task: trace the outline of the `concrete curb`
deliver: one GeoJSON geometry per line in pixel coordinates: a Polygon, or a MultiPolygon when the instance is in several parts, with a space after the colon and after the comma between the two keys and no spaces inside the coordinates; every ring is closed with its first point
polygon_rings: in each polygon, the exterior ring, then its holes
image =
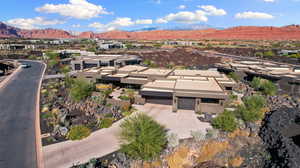
{"type": "Polygon", "coordinates": [[[10,80],[11,81],[12,80],[14,76],[18,74],[20,72],[22,68],[20,65],[16,70],[4,79],[0,84],[0,89],[2,89],[6,87],[10,80]]]}
{"type": "Polygon", "coordinates": [[[36,152],[37,168],[44,168],[43,160],[42,149],[42,140],[41,136],[40,119],[40,95],[41,87],[44,76],[47,66],[44,62],[36,61],[34,62],[39,62],[43,64],[44,65],[44,69],[41,77],[39,83],[36,100],[36,117],[35,121],[36,137],[36,152]]]}

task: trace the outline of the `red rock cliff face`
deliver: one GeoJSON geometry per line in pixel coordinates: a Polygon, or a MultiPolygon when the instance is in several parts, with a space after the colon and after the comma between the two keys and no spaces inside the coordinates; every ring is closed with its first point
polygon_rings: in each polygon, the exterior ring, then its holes
{"type": "Polygon", "coordinates": [[[78,38],[85,38],[86,39],[91,38],[95,38],[95,34],[92,32],[84,32],[80,34],[79,33],[78,38]]]}
{"type": "Polygon", "coordinates": [[[63,38],[75,38],[71,34],[67,32],[62,30],[52,29],[37,29],[35,30],[22,30],[18,33],[21,37],[26,38],[44,38],[48,39],[63,38]]]}
{"type": "Polygon", "coordinates": [[[219,30],[213,33],[204,35],[202,38],[205,39],[229,39],[250,40],[300,40],[300,30],[299,26],[274,27],[262,27],[248,26],[245,26],[241,27],[236,27],[223,30],[219,30]]]}
{"type": "Polygon", "coordinates": [[[138,32],[131,32],[117,31],[113,31],[104,33],[96,34],[96,37],[106,39],[124,39],[143,40],[158,40],[177,39],[200,39],[203,35],[217,31],[218,30],[212,29],[208,29],[204,30],[193,30],[181,31],[161,30],[150,31],[138,32]]]}

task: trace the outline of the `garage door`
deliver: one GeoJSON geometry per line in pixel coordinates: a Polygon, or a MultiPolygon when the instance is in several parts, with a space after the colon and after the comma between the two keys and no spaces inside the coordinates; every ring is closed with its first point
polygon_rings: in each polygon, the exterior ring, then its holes
{"type": "Polygon", "coordinates": [[[171,105],[172,105],[173,100],[172,100],[171,96],[170,98],[166,97],[145,97],[146,99],[146,103],[156,104],[171,105]]]}
{"type": "Polygon", "coordinates": [[[178,109],[189,110],[195,110],[195,98],[179,97],[178,100],[178,109]]]}

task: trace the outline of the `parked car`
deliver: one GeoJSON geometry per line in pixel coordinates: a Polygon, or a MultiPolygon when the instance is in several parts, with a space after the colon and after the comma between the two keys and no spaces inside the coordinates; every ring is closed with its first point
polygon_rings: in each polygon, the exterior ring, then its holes
{"type": "Polygon", "coordinates": [[[32,66],[29,64],[24,64],[26,63],[20,65],[22,66],[20,67],[25,68],[30,68],[32,66]]]}

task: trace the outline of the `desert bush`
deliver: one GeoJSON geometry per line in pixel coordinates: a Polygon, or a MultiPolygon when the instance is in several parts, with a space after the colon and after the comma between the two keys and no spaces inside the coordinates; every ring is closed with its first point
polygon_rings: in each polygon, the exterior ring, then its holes
{"type": "Polygon", "coordinates": [[[234,79],[232,80],[239,81],[240,79],[240,77],[234,72],[230,72],[228,75],[228,77],[234,79]]]}
{"type": "Polygon", "coordinates": [[[113,124],[114,120],[115,119],[111,117],[107,117],[105,118],[104,118],[100,121],[99,128],[108,128],[113,124]]]}
{"type": "Polygon", "coordinates": [[[199,130],[200,131],[191,131],[191,136],[192,136],[194,140],[199,141],[201,141],[205,139],[205,134],[203,134],[203,132],[199,130]]]}
{"type": "Polygon", "coordinates": [[[86,81],[82,79],[76,79],[71,86],[70,93],[71,98],[76,101],[80,101],[90,96],[91,96],[93,89],[93,85],[86,81]]]}
{"type": "Polygon", "coordinates": [[[168,147],[173,148],[179,145],[179,140],[178,135],[174,133],[170,133],[167,137],[168,145],[168,147]]]}
{"type": "Polygon", "coordinates": [[[217,129],[219,129],[223,131],[230,132],[234,131],[237,127],[237,123],[236,118],[233,112],[225,110],[224,112],[220,114],[215,118],[212,121],[212,126],[217,129]]]}
{"type": "Polygon", "coordinates": [[[255,55],[257,57],[263,57],[263,53],[261,52],[256,52],[255,55]]]}
{"type": "Polygon", "coordinates": [[[266,51],[263,53],[264,57],[271,57],[275,56],[274,52],[270,50],[271,51],[266,51]]]}
{"type": "Polygon", "coordinates": [[[68,139],[73,140],[79,140],[83,139],[87,137],[91,134],[91,130],[87,127],[83,125],[79,125],[75,126],[71,127],[71,128],[67,136],[68,139]]]}
{"type": "Polygon", "coordinates": [[[150,117],[145,114],[139,114],[136,115],[125,120],[121,125],[121,132],[120,136],[121,140],[121,150],[125,153],[130,157],[134,159],[149,160],[153,159],[159,156],[167,144],[167,137],[165,128],[150,117]]]}
{"type": "Polygon", "coordinates": [[[63,74],[66,74],[70,72],[71,70],[70,66],[66,65],[65,65],[61,67],[60,70],[63,74]]]}
{"type": "Polygon", "coordinates": [[[276,95],[277,91],[277,86],[272,82],[268,80],[256,77],[254,77],[251,83],[251,86],[255,89],[261,91],[263,94],[272,96],[275,95],[276,95]]]}
{"type": "Polygon", "coordinates": [[[266,103],[267,103],[265,98],[263,96],[259,95],[255,95],[251,96],[244,98],[244,103],[246,107],[250,109],[250,108],[255,109],[260,109],[264,107],[265,107],[266,103]]]}
{"type": "Polygon", "coordinates": [[[244,105],[239,106],[235,112],[235,115],[239,118],[246,122],[252,122],[257,121],[263,119],[264,114],[262,109],[265,107],[266,103],[266,101],[264,97],[263,96],[255,95],[254,96],[250,96],[244,99],[244,105]]]}
{"type": "Polygon", "coordinates": [[[206,134],[206,138],[210,138],[209,139],[211,138],[214,139],[218,137],[219,131],[216,129],[210,128],[205,131],[207,131],[206,134]]]}

